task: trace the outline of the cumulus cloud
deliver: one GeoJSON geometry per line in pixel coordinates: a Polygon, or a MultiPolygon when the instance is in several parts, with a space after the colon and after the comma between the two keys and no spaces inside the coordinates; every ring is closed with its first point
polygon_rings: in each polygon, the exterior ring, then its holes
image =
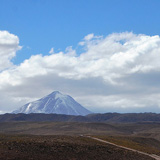
{"type": "Polygon", "coordinates": [[[16,36],[6,31],[0,31],[0,71],[1,71],[7,68],[12,66],[13,65],[11,61],[12,59],[12,58],[16,56],[16,51],[20,50],[21,48],[21,46],[19,46],[19,38],[16,36]]]}
{"type": "Polygon", "coordinates": [[[7,58],[6,59],[7,64],[5,67],[0,60],[1,73],[0,74],[0,90],[7,95],[13,100],[14,104],[13,108],[20,106],[22,102],[26,102],[40,97],[54,90],[59,90],[76,98],[78,101],[91,110],[98,112],[117,111],[152,111],[153,107],[158,113],[160,110],[159,91],[160,87],[159,83],[160,77],[160,65],[159,61],[160,57],[160,38],[158,35],[154,36],[150,36],[141,34],[135,34],[131,32],[118,33],[114,33],[105,37],[101,36],[95,36],[94,34],[90,34],[84,37],[83,41],[78,44],[83,46],[84,50],[81,54],[77,54],[76,50],[71,46],[67,47],[64,52],[55,53],[53,48],[49,51],[55,54],[43,55],[41,54],[32,56],[24,61],[20,65],[16,66],[11,63],[11,59],[16,55],[16,51],[20,49],[18,37],[5,31],[4,33],[0,32],[0,35],[6,35],[4,36],[0,36],[0,56],[4,54],[7,58]]]}

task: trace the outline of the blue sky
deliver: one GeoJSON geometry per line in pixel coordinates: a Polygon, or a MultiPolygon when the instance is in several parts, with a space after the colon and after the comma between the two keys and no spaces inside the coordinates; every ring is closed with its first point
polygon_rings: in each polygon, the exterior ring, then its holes
{"type": "Polygon", "coordinates": [[[160,112],[160,86],[158,82],[160,81],[160,65],[159,61],[160,57],[160,1],[158,0],[62,0],[0,0],[0,101],[0,113],[9,112],[28,102],[44,96],[56,90],[72,96],[88,109],[94,112],[160,112]]]}
{"type": "Polygon", "coordinates": [[[160,12],[159,8],[160,4],[160,0],[111,0],[81,0],[77,1],[73,0],[14,0],[0,0],[0,30],[6,30],[16,35],[20,38],[20,44],[24,47],[19,53],[15,59],[14,57],[14,63],[18,64],[26,58],[28,58],[32,55],[41,53],[46,55],[52,46],[56,50],[64,50],[68,46],[73,46],[73,48],[77,48],[77,43],[86,35],[90,33],[94,33],[96,35],[106,35],[110,34],[114,32],[118,32],[131,31],[137,34],[141,33],[142,34],[153,35],[160,34],[159,28],[160,24],[159,18],[160,12]]]}

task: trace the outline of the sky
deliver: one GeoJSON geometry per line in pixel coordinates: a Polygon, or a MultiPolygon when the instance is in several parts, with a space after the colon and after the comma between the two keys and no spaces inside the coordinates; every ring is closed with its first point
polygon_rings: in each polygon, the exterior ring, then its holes
{"type": "Polygon", "coordinates": [[[160,15],[160,0],[111,0],[50,0],[0,0],[0,112],[1,114],[13,111],[25,104],[40,98],[54,91],[58,91],[70,95],[82,105],[93,112],[103,113],[108,112],[117,112],[121,113],[136,112],[153,112],[160,113],[160,23],[159,19],[160,15]]]}

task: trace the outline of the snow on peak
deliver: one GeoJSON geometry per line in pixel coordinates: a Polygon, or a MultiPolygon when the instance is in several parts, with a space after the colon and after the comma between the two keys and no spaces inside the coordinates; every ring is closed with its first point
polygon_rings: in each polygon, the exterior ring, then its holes
{"type": "Polygon", "coordinates": [[[67,96],[60,93],[61,92],[56,92],[55,97],[55,99],[59,99],[57,98],[63,99],[67,97],[67,96]]]}
{"type": "Polygon", "coordinates": [[[82,106],[77,102],[70,96],[66,95],[64,95],[58,91],[55,91],[50,94],[38,100],[27,104],[23,106],[19,109],[13,112],[14,113],[27,113],[25,114],[32,113],[54,113],[59,114],[76,115],[86,115],[91,113],[91,112],[82,106]]]}

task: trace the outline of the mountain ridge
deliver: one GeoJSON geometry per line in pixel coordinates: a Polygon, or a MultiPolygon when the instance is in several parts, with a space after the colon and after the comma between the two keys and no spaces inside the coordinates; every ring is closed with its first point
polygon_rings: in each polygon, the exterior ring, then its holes
{"type": "Polygon", "coordinates": [[[123,114],[119,113],[113,113],[95,114],[90,114],[85,116],[77,115],[79,116],[72,115],[54,114],[35,113],[27,114],[22,113],[16,114],[11,114],[7,113],[7,114],[0,115],[0,122],[22,121],[31,122],[41,122],[45,121],[62,122],[89,122],[108,123],[144,123],[152,123],[152,122],[156,123],[160,123],[160,114],[152,113],[127,113],[123,114]]]}

